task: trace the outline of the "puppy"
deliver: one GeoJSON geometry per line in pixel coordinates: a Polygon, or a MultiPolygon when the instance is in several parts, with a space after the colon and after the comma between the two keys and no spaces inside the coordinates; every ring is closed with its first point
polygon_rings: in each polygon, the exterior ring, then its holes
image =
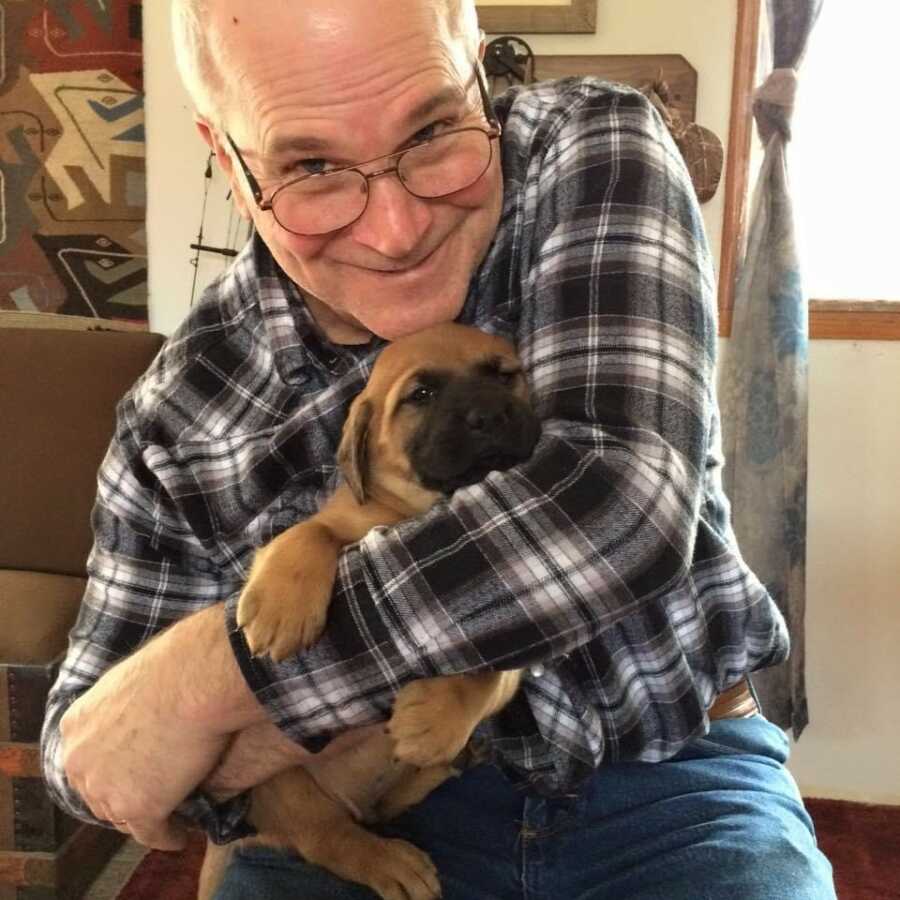
{"type": "MultiPolygon", "coordinates": [[[[290,528],[257,553],[238,606],[238,619],[252,652],[281,660],[314,642],[324,628],[340,551],[376,526],[391,525],[426,512],[440,497],[529,458],[539,435],[539,424],[529,405],[526,385],[515,351],[506,340],[465,326],[445,323],[393,342],[379,356],[367,385],[351,406],[337,453],[344,481],[315,516],[290,528]]],[[[277,776],[252,791],[250,820],[259,833],[252,841],[287,847],[345,879],[369,886],[384,900],[430,900],[441,893],[436,871],[427,855],[404,841],[383,839],[361,826],[358,821],[386,821],[414,804],[457,771],[451,765],[466,746],[476,725],[506,704],[518,688],[519,671],[430,678],[409,683],[399,691],[386,732],[380,725],[345,758],[313,775],[301,766],[277,776]]],[[[232,849],[209,846],[201,880],[200,899],[212,896],[232,849]]]]}

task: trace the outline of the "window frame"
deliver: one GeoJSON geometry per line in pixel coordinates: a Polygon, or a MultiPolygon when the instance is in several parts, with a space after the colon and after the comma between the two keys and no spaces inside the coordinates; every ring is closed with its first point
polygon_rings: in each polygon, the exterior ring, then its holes
{"type": "MultiPolygon", "coordinates": [[[[756,83],[758,53],[762,11],[762,0],[737,0],[737,23],[735,43],[731,109],[724,189],[724,209],[718,295],[720,337],[729,337],[731,333],[734,292],[740,249],[743,245],[750,203],[751,148],[755,127],[752,112],[753,95],[756,83]]],[[[809,301],[809,330],[811,339],[874,340],[900,340],[900,300],[836,300],[817,298],[809,301]]]]}

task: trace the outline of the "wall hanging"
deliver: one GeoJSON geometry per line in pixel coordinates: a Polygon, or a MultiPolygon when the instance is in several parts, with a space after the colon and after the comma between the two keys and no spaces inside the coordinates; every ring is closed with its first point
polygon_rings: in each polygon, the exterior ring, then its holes
{"type": "Polygon", "coordinates": [[[0,311],[60,314],[146,324],[147,310],[145,207],[145,151],[142,70],[141,3],[130,0],[0,0],[0,311]]]}

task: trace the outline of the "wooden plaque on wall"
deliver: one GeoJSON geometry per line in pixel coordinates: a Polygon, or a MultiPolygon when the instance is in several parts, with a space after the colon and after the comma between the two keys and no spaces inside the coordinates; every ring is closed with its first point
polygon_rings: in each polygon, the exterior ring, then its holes
{"type": "Polygon", "coordinates": [[[568,0],[564,2],[523,1],[514,5],[483,3],[477,6],[479,22],[482,29],[490,34],[551,33],[595,33],[597,0],[568,0]]]}
{"type": "MultiPolygon", "coordinates": [[[[673,54],[660,54],[612,55],[536,55],[534,61],[534,78],[537,82],[571,76],[596,76],[605,80],[640,88],[661,78],[669,87],[671,105],[687,123],[696,120],[698,73],[684,56],[673,54]]],[[[504,79],[496,79],[493,86],[496,93],[500,93],[509,85],[504,79]]]]}

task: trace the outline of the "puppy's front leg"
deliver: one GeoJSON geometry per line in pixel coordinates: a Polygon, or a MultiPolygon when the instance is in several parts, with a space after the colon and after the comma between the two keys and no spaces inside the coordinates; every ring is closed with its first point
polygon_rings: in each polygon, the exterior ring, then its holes
{"type": "Polygon", "coordinates": [[[448,676],[418,680],[405,685],[397,695],[388,729],[396,744],[395,755],[402,762],[424,768],[449,764],[462,752],[477,725],[484,719],[498,711],[511,699],[518,687],[521,674],[520,670],[448,676]]]}
{"type": "Polygon", "coordinates": [[[260,842],[289,848],[300,854],[306,861],[322,867],[344,879],[368,886],[383,900],[436,900],[441,892],[437,872],[428,855],[405,841],[380,837],[357,824],[342,804],[324,794],[310,774],[301,767],[286,770],[253,790],[250,820],[258,830],[260,842]]]}
{"type": "Polygon", "coordinates": [[[394,524],[403,517],[394,510],[374,502],[358,503],[345,485],[341,485],[319,512],[307,520],[291,527],[257,552],[246,584],[239,600],[237,620],[254,655],[268,653],[278,662],[297,650],[310,646],[318,639],[324,627],[333,589],[339,553],[345,546],[359,540],[374,526],[394,524]]]}
{"type": "Polygon", "coordinates": [[[276,661],[282,660],[298,649],[310,646],[319,636],[324,626],[333,587],[338,555],[342,546],[328,529],[314,517],[290,528],[256,553],[249,577],[238,603],[237,622],[243,630],[252,653],[256,655],[268,652],[276,661]]]}

